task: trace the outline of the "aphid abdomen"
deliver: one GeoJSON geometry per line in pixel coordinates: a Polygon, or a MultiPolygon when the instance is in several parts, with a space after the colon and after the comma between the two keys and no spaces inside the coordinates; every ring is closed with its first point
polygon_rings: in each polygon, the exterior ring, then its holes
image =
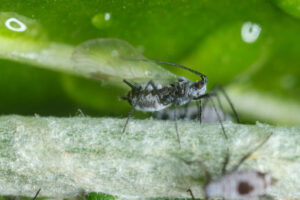
{"type": "Polygon", "coordinates": [[[133,97],[131,101],[132,101],[131,104],[134,105],[136,110],[138,110],[146,112],[153,112],[162,110],[167,108],[172,104],[164,104],[159,96],[151,93],[143,93],[133,97]]]}
{"type": "Polygon", "coordinates": [[[239,171],[233,172],[218,179],[209,183],[206,187],[205,190],[208,198],[220,197],[225,199],[248,200],[253,200],[258,199],[266,193],[266,191],[271,184],[269,180],[268,180],[270,176],[267,174],[263,176],[259,173],[255,171],[249,170],[244,171],[239,171]]]}

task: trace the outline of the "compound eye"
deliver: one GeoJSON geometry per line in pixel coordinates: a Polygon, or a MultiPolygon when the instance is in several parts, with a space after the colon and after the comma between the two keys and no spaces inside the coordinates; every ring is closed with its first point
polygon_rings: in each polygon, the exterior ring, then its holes
{"type": "Polygon", "coordinates": [[[197,88],[200,89],[202,88],[202,84],[199,82],[198,81],[197,88]]]}

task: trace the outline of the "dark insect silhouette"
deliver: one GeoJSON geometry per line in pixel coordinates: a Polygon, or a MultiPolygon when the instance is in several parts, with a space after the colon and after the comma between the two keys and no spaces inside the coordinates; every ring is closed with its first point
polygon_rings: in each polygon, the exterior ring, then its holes
{"type": "Polygon", "coordinates": [[[221,102],[215,90],[219,90],[222,92],[229,103],[235,115],[238,122],[240,122],[236,111],[228,96],[225,92],[221,87],[215,88],[213,92],[206,93],[207,82],[208,80],[206,76],[201,73],[181,65],[176,64],[163,61],[152,60],[146,59],[135,59],[136,61],[149,62],[153,62],[171,65],[172,66],[178,67],[200,76],[201,80],[193,82],[184,77],[178,77],[174,80],[169,85],[165,86],[152,80],[151,80],[146,83],[138,84],[133,84],[126,80],[122,80],[132,89],[128,93],[127,97],[122,97],[123,100],[127,100],[130,104],[132,108],[123,129],[123,133],[125,132],[128,122],[132,115],[135,110],[147,112],[154,112],[163,110],[171,106],[175,107],[174,111],[174,115],[177,138],[180,144],[180,140],[176,121],[177,119],[177,115],[176,108],[183,105],[188,104],[192,101],[198,102],[199,114],[199,118],[201,121],[201,109],[202,111],[201,100],[204,99],[208,99],[212,104],[222,128],[223,134],[227,137],[225,130],[221,121],[221,117],[218,112],[216,108],[215,104],[211,97],[216,97],[221,106],[221,102]]]}

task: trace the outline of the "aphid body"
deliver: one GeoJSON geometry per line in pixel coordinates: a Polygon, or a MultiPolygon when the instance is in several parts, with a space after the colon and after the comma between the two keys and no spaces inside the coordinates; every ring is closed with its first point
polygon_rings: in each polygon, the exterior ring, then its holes
{"type": "Polygon", "coordinates": [[[172,83],[168,86],[162,86],[161,84],[157,84],[151,81],[147,84],[142,84],[138,86],[133,86],[131,91],[130,91],[125,99],[133,106],[135,106],[135,109],[140,111],[151,112],[159,111],[167,108],[173,105],[177,106],[181,106],[190,102],[190,101],[198,99],[199,97],[205,94],[206,90],[207,79],[195,82],[191,82],[187,79],[182,77],[178,77],[176,82],[172,83]]]}
{"type": "MultiPolygon", "coordinates": [[[[215,179],[212,179],[210,174],[205,166],[201,161],[197,161],[187,162],[188,163],[197,163],[205,173],[206,181],[204,185],[205,199],[221,198],[225,199],[244,200],[257,200],[261,197],[266,195],[267,191],[275,181],[270,174],[261,172],[254,170],[249,169],[243,170],[238,170],[241,164],[255,151],[268,141],[272,134],[270,134],[265,140],[244,156],[240,160],[236,166],[229,172],[227,172],[226,168],[229,161],[229,154],[227,150],[227,155],[223,164],[222,171],[222,176],[215,179]]],[[[193,194],[191,190],[187,190],[190,192],[193,199],[195,199],[193,194]]]]}
{"type": "MultiPolygon", "coordinates": [[[[74,66],[78,74],[95,79],[114,83],[122,80],[132,89],[128,93],[127,97],[122,97],[123,100],[127,100],[132,107],[131,111],[125,124],[122,132],[124,133],[129,120],[135,110],[147,112],[154,112],[163,110],[173,105],[176,112],[176,107],[187,104],[192,101],[199,101],[199,118],[201,121],[201,99],[208,98],[217,94],[214,93],[206,93],[207,77],[203,74],[181,65],[167,62],[147,59],[128,43],[124,41],[116,39],[94,39],[80,44],[74,51],[72,55],[74,66]],[[157,63],[168,64],[188,71],[201,77],[201,81],[192,82],[183,77],[178,77],[174,74],[156,64],[157,63]]],[[[227,95],[226,97],[237,117],[236,113],[227,95]]],[[[178,130],[175,122],[177,135],[179,142],[178,130]]],[[[226,133],[222,124],[221,124],[224,135],[226,133]]],[[[177,119],[176,114],[174,114],[175,121],[177,119]]],[[[220,122],[220,117],[218,117],[220,122]]]]}
{"type": "Polygon", "coordinates": [[[207,198],[212,198],[221,197],[227,199],[251,200],[255,200],[264,195],[265,195],[267,190],[269,189],[273,182],[271,176],[267,173],[262,173],[257,171],[251,170],[244,170],[242,171],[235,171],[210,182],[205,186],[205,191],[207,198]]]}

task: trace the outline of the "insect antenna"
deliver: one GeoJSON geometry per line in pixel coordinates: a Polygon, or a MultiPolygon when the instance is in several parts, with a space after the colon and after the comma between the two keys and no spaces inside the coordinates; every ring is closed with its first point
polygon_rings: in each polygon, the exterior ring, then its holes
{"type": "Polygon", "coordinates": [[[242,157],[238,163],[231,171],[236,171],[244,161],[248,158],[256,151],[266,143],[272,135],[274,133],[269,134],[258,146],[257,146],[252,150],[246,154],[246,155],[242,157]]]}
{"type": "Polygon", "coordinates": [[[41,188],[40,188],[35,195],[32,200],[36,200],[36,199],[39,194],[41,190],[41,188]]]}
{"type": "Polygon", "coordinates": [[[131,60],[142,61],[149,62],[160,63],[169,65],[178,67],[184,69],[193,73],[200,76],[206,85],[207,81],[207,77],[203,74],[194,70],[191,69],[182,65],[177,64],[164,61],[156,60],[148,59],[144,59],[140,58],[142,59],[129,59],[131,60]]]}

